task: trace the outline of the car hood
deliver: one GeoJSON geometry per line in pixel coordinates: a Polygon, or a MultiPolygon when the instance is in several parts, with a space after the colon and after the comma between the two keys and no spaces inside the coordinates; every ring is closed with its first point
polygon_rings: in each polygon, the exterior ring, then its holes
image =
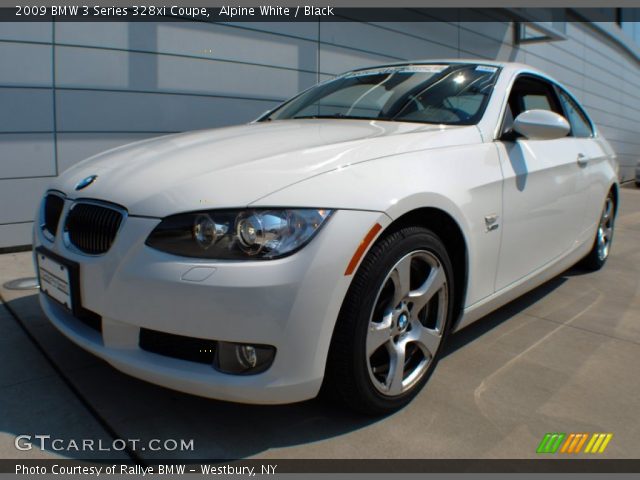
{"type": "Polygon", "coordinates": [[[366,161],[403,153],[481,141],[476,126],[445,126],[375,121],[306,119],[254,123],[247,125],[163,136],[123,146],[97,155],[75,165],[58,177],[51,188],[63,191],[71,198],[91,198],[117,203],[127,208],[130,214],[160,217],[179,212],[212,208],[227,208],[247,206],[263,197],[307,178],[366,161]],[[90,175],[98,175],[94,182],[80,191],[74,191],[78,182],[90,175]]]}

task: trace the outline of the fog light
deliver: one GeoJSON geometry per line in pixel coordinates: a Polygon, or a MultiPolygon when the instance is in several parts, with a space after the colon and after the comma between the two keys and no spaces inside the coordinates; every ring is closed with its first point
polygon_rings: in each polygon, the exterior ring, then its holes
{"type": "Polygon", "coordinates": [[[249,345],[236,345],[236,356],[240,364],[247,368],[254,368],[257,363],[257,354],[254,346],[249,345]]]}
{"type": "Polygon", "coordinates": [[[226,342],[218,342],[214,363],[214,367],[219,371],[224,373],[240,375],[255,374],[263,372],[268,369],[271,365],[275,356],[276,348],[266,345],[241,344],[226,342]]]}

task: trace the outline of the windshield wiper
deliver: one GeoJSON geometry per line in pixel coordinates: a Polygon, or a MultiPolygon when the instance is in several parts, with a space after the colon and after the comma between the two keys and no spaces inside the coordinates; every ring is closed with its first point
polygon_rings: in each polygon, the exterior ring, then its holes
{"type": "Polygon", "coordinates": [[[370,120],[393,121],[397,121],[395,119],[388,117],[373,117],[359,116],[355,116],[340,114],[334,114],[330,115],[310,115],[294,116],[290,119],[347,119],[370,120]]]}
{"type": "Polygon", "coordinates": [[[290,118],[292,119],[331,119],[344,118],[348,118],[343,114],[334,114],[332,115],[306,115],[294,116],[290,118]]]}

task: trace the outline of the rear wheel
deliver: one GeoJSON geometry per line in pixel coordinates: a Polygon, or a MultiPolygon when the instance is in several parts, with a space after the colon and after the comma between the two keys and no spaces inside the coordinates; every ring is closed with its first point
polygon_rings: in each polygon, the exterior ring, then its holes
{"type": "Polygon", "coordinates": [[[581,264],[586,268],[592,270],[599,270],[605,264],[610,252],[611,244],[613,239],[615,216],[615,198],[612,190],[610,191],[605,201],[599,222],[595,240],[591,251],[585,258],[581,264]]]}
{"type": "Polygon", "coordinates": [[[450,325],[453,309],[453,279],[451,263],[444,245],[434,233],[422,227],[406,227],[385,237],[373,246],[356,273],[341,310],[332,341],[323,390],[355,409],[370,414],[383,414],[403,407],[420,391],[435,367],[450,325]]]}

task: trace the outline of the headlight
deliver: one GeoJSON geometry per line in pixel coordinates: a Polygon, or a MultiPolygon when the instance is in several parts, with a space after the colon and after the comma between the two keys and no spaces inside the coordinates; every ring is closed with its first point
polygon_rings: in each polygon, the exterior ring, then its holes
{"type": "Polygon", "coordinates": [[[217,259],[272,259],[282,257],[293,253],[309,242],[334,211],[323,209],[256,209],[254,210],[216,210],[179,214],[165,218],[154,230],[147,239],[146,244],[151,247],[172,254],[189,257],[217,259]]]}

